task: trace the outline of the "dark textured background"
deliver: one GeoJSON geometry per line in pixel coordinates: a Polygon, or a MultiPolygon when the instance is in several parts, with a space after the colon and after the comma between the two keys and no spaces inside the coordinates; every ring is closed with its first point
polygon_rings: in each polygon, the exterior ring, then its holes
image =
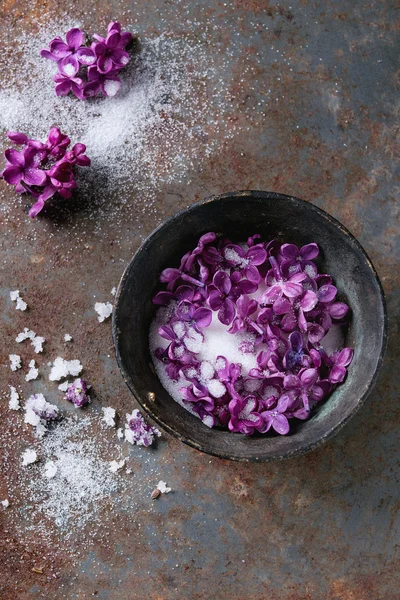
{"type": "MultiPolygon", "coordinates": [[[[85,599],[93,596],[106,600],[150,599],[305,600],[396,600],[400,597],[399,390],[398,378],[399,266],[399,228],[398,129],[400,68],[399,61],[399,5],[394,1],[339,0],[334,2],[235,0],[231,2],[108,1],[32,2],[5,0],[0,5],[0,34],[9,37],[31,29],[33,20],[45,13],[55,16],[60,8],[78,17],[89,29],[102,29],[110,18],[123,20],[124,10],[130,8],[143,38],[165,31],[185,32],[185,17],[208,24],[209,51],[217,58],[228,46],[232,55],[230,70],[223,73],[243,105],[237,109],[237,121],[247,120],[245,107],[254,103],[267,85],[282,100],[269,106],[268,128],[248,121],[249,130],[227,143],[190,174],[191,183],[162,184],[157,193],[157,211],[130,218],[135,206],[134,190],[117,226],[110,218],[96,234],[95,215],[80,224],[85,235],[71,237],[70,228],[84,218],[74,209],[61,223],[46,217],[31,223],[17,203],[2,225],[0,278],[2,296],[1,387],[5,393],[10,379],[8,353],[17,328],[26,324],[21,313],[10,312],[8,296],[9,289],[28,290],[31,309],[29,326],[49,339],[49,353],[61,351],[51,339],[61,326],[75,330],[75,347],[102,399],[124,412],[133,404],[111,353],[111,328],[99,328],[89,311],[94,293],[99,298],[114,285],[143,237],[170,214],[207,195],[238,189],[265,189],[299,196],[327,210],[355,234],[374,262],[386,291],[390,322],[389,346],[381,377],[366,406],[338,436],[314,453],[282,463],[246,465],[211,459],[170,438],[157,451],[169,469],[169,480],[175,492],[156,504],[153,510],[116,523],[115,534],[89,548],[81,547],[81,564],[72,565],[66,553],[57,553],[57,577],[35,574],[30,569],[39,561],[33,541],[29,548],[6,526],[7,535],[2,535],[1,599],[85,599]],[[282,60],[270,61],[267,49],[272,44],[291,59],[292,72],[282,60]],[[254,60],[257,78],[242,69],[254,60]],[[141,520],[140,536],[135,536],[137,518],[141,520]],[[255,22],[261,24],[255,37],[255,22]],[[234,43],[239,31],[241,44],[234,43]]],[[[1,182],[4,201],[13,203],[14,193],[1,182]]],[[[9,416],[6,410],[0,424],[7,432],[9,416]]]]}

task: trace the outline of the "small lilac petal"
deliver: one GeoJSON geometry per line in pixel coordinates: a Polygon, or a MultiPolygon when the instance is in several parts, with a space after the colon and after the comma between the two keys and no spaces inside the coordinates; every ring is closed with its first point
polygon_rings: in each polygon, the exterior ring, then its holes
{"type": "Polygon", "coordinates": [[[319,248],[317,244],[315,243],[311,243],[304,246],[300,249],[300,255],[303,260],[312,260],[316,258],[318,256],[319,252],[319,248]]]}
{"type": "Polygon", "coordinates": [[[40,52],[40,55],[44,58],[57,62],[58,62],[59,58],[59,57],[53,54],[53,53],[46,49],[42,49],[40,52]]]}
{"type": "Polygon", "coordinates": [[[126,66],[129,62],[130,58],[128,53],[124,50],[120,48],[116,48],[112,51],[111,58],[114,64],[120,67],[122,67],[126,66]]]}
{"type": "Polygon", "coordinates": [[[49,47],[52,55],[56,56],[59,60],[64,57],[70,54],[71,54],[71,52],[68,45],[59,38],[54,38],[50,43],[49,47]]]}
{"type": "Polygon", "coordinates": [[[57,190],[56,189],[55,187],[51,185],[47,185],[44,189],[40,196],[39,196],[38,200],[45,201],[47,200],[55,194],[57,190]]]}
{"type": "Polygon", "coordinates": [[[131,33],[129,32],[124,32],[120,33],[120,41],[118,45],[119,47],[124,48],[132,41],[133,37],[131,33]]]}
{"type": "Polygon", "coordinates": [[[306,333],[307,331],[308,326],[307,321],[304,314],[303,310],[300,307],[298,317],[298,325],[301,332],[306,333]]]}
{"type": "Polygon", "coordinates": [[[234,303],[228,298],[226,298],[221,307],[218,313],[218,317],[221,323],[225,325],[230,325],[235,315],[235,311],[236,311],[234,303]]]}
{"type": "Polygon", "coordinates": [[[121,32],[121,26],[120,22],[116,21],[111,21],[108,26],[107,29],[107,33],[109,33],[113,30],[119,33],[121,32]]]}
{"type": "Polygon", "coordinates": [[[251,294],[257,291],[258,287],[257,283],[244,279],[237,284],[237,286],[241,294],[251,294]]]}
{"type": "Polygon", "coordinates": [[[318,301],[318,297],[313,291],[307,290],[306,290],[304,294],[299,303],[300,306],[304,312],[308,312],[310,311],[317,305],[318,301]]]}
{"type": "Polygon", "coordinates": [[[100,73],[105,74],[109,72],[113,69],[113,63],[110,57],[106,55],[103,55],[98,58],[97,63],[97,68],[100,73]]]}
{"type": "Polygon", "coordinates": [[[286,258],[288,258],[292,260],[296,259],[299,253],[299,250],[297,246],[293,244],[283,244],[280,249],[280,253],[286,258]]]}
{"type": "Polygon", "coordinates": [[[261,280],[261,276],[256,266],[255,266],[251,264],[245,267],[245,275],[248,280],[252,283],[254,284],[258,284],[261,280]]]}
{"type": "Polygon", "coordinates": [[[167,305],[170,300],[174,298],[174,294],[171,292],[165,291],[161,291],[156,294],[152,300],[153,303],[157,305],[163,306],[167,305]]]}
{"type": "Polygon", "coordinates": [[[335,361],[335,365],[345,367],[349,365],[353,359],[354,351],[352,348],[343,348],[339,353],[336,358],[335,361]]]}
{"type": "Polygon", "coordinates": [[[42,200],[38,199],[32,206],[29,211],[29,217],[31,218],[35,218],[39,212],[43,209],[44,205],[44,200],[42,200]]]}
{"type": "Polygon", "coordinates": [[[164,338],[171,341],[175,341],[176,336],[171,327],[167,326],[161,326],[158,330],[159,335],[164,338]]]}
{"type": "Polygon", "coordinates": [[[325,330],[320,326],[317,324],[313,323],[309,323],[307,327],[307,332],[309,341],[314,344],[320,342],[322,338],[323,338],[325,334],[325,330]]]}
{"type": "Polygon", "coordinates": [[[66,36],[66,40],[69,47],[74,49],[75,50],[76,50],[82,45],[84,41],[84,37],[82,31],[78,28],[73,28],[67,32],[66,36]]]}
{"type": "Polygon", "coordinates": [[[44,185],[47,179],[47,176],[45,172],[39,169],[29,168],[24,171],[23,177],[23,181],[29,185],[42,186],[44,185]]]}
{"type": "Polygon", "coordinates": [[[335,319],[340,319],[344,317],[348,312],[350,307],[346,304],[341,302],[337,302],[327,306],[326,309],[330,316],[335,319]]]}
{"type": "Polygon", "coordinates": [[[210,307],[213,311],[216,311],[220,309],[222,305],[223,301],[223,295],[217,290],[212,290],[209,295],[208,298],[208,303],[210,307]]]}
{"type": "Polygon", "coordinates": [[[223,271],[217,271],[213,278],[213,283],[218,290],[224,294],[228,294],[230,291],[232,286],[231,281],[228,275],[228,274],[223,271]]]}
{"type": "Polygon", "coordinates": [[[335,365],[332,369],[329,376],[329,382],[334,383],[341,383],[344,379],[347,373],[347,371],[345,367],[335,365]]]}
{"type": "Polygon", "coordinates": [[[303,292],[303,288],[300,283],[293,283],[289,281],[282,283],[282,288],[285,295],[290,298],[296,298],[300,296],[303,292]]]}
{"type": "Polygon", "coordinates": [[[10,164],[10,165],[18,167],[23,167],[25,164],[25,160],[24,155],[13,148],[9,149],[6,149],[4,153],[7,160],[10,164]]]}
{"type": "Polygon", "coordinates": [[[325,303],[332,302],[334,299],[337,293],[337,289],[335,286],[331,285],[327,284],[329,285],[324,285],[318,289],[318,297],[320,302],[325,303]]]}
{"type": "Polygon", "coordinates": [[[198,326],[203,328],[209,326],[211,322],[212,318],[212,312],[210,309],[203,307],[199,307],[201,308],[196,309],[193,314],[193,318],[196,322],[198,326]]]}
{"type": "Polygon", "coordinates": [[[120,41],[120,35],[118,31],[112,30],[107,37],[106,41],[106,45],[108,49],[112,49],[117,47],[117,46],[120,41]]]}
{"type": "Polygon", "coordinates": [[[80,63],[87,66],[89,65],[93,65],[96,61],[97,60],[95,52],[90,48],[84,47],[77,49],[76,56],[77,58],[80,63]]]}
{"type": "Polygon", "coordinates": [[[296,318],[293,312],[289,312],[283,316],[281,323],[281,327],[283,331],[293,331],[296,327],[297,325],[296,318]]]}
{"type": "Polygon", "coordinates": [[[300,378],[300,380],[303,386],[308,387],[312,385],[316,382],[318,378],[318,374],[317,370],[315,368],[311,369],[307,369],[301,373],[300,378]]]}
{"type": "Polygon", "coordinates": [[[293,350],[296,352],[300,352],[303,348],[303,336],[298,332],[292,332],[289,337],[289,341],[293,350]]]}
{"type": "Polygon", "coordinates": [[[298,272],[293,275],[290,276],[290,282],[298,284],[303,282],[304,281],[308,278],[307,274],[303,272],[298,272]]]}
{"type": "Polygon", "coordinates": [[[85,98],[89,98],[97,95],[101,90],[101,85],[100,81],[96,80],[98,81],[91,81],[84,86],[83,91],[83,95],[85,98]]]}
{"type": "Polygon", "coordinates": [[[174,268],[168,268],[164,270],[163,270],[160,275],[160,281],[164,283],[175,281],[176,279],[180,278],[181,274],[179,270],[174,268]]]}
{"type": "Polygon", "coordinates": [[[289,395],[285,394],[279,398],[276,410],[280,413],[284,413],[287,410],[290,399],[289,395]]]}
{"type": "Polygon", "coordinates": [[[22,178],[22,172],[20,168],[16,166],[10,166],[5,169],[2,174],[3,179],[9,184],[11,185],[15,185],[19,184],[22,178]]]}
{"type": "Polygon", "coordinates": [[[250,263],[257,266],[262,265],[266,261],[267,257],[267,253],[262,245],[257,245],[250,248],[249,249],[246,254],[246,259],[250,261],[250,263]]]}
{"type": "Polygon", "coordinates": [[[285,389],[291,390],[292,389],[296,389],[301,387],[301,382],[299,378],[295,375],[288,375],[284,377],[284,379],[283,384],[285,389]]]}
{"type": "Polygon", "coordinates": [[[261,297],[259,301],[261,305],[264,304],[274,304],[282,295],[282,289],[280,285],[275,285],[270,288],[268,288],[264,294],[261,297]]]}
{"type": "Polygon", "coordinates": [[[11,132],[7,132],[7,137],[12,141],[17,144],[21,145],[23,144],[27,144],[28,140],[28,137],[24,134],[19,132],[9,131],[11,132]]]}
{"type": "Polygon", "coordinates": [[[290,428],[288,420],[283,414],[278,414],[277,416],[273,418],[272,426],[274,430],[278,433],[282,435],[286,435],[289,431],[290,428]]]}
{"type": "Polygon", "coordinates": [[[282,297],[277,299],[274,303],[273,306],[273,310],[276,315],[281,315],[289,313],[292,309],[292,305],[290,301],[286,298],[282,296],[282,297]]]}
{"type": "Polygon", "coordinates": [[[65,80],[55,86],[55,91],[57,96],[66,96],[71,90],[71,82],[67,79],[65,79],[65,80]]]}

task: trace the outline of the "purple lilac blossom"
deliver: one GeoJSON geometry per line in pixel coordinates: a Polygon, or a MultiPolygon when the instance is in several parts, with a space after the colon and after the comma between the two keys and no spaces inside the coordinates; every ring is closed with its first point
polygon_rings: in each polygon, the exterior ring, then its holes
{"type": "Polygon", "coordinates": [[[70,384],[64,397],[64,399],[73,403],[76,407],[80,408],[84,406],[90,402],[90,399],[88,395],[88,387],[86,383],[83,379],[77,377],[72,384],[70,384]]]}
{"type": "Polygon", "coordinates": [[[126,66],[131,59],[125,47],[132,41],[132,34],[128,32],[121,32],[121,26],[119,22],[109,22],[106,38],[97,34],[93,35],[94,40],[90,46],[85,45],[84,33],[78,28],[73,28],[67,32],[65,42],[58,36],[50,41],[48,49],[42,49],[40,54],[44,58],[49,59],[57,63],[58,71],[53,78],[56,84],[55,91],[58,96],[65,96],[71,93],[81,100],[88,99],[101,93],[106,96],[113,96],[118,93],[121,83],[117,75],[126,66]]]}
{"type": "Polygon", "coordinates": [[[168,288],[157,292],[153,300],[155,305],[167,308],[169,316],[158,328],[159,335],[168,341],[168,347],[155,349],[155,360],[163,361],[168,377],[179,385],[180,401],[210,427],[217,426],[249,436],[271,432],[281,435],[289,435],[291,420],[308,420],[319,403],[326,399],[334,388],[345,380],[354,353],[352,348],[339,348],[327,355],[322,340],[334,323],[345,325],[349,311],[348,305],[336,298],[338,292],[329,274],[320,273],[314,260],[319,258],[319,246],[313,242],[299,248],[293,244],[280,244],[276,239],[265,243],[258,234],[249,237],[246,244],[235,244],[230,240],[210,232],[201,236],[196,248],[183,256],[179,268],[165,268],[159,279],[168,288]],[[238,345],[240,352],[256,354],[256,366],[245,372],[240,362],[231,362],[222,354],[211,363],[207,357],[200,358],[199,349],[206,340],[205,333],[216,319],[224,325],[228,334],[250,336],[238,345]],[[209,378],[203,376],[202,367],[208,364],[209,378]]]}
{"type": "Polygon", "coordinates": [[[38,140],[29,139],[25,134],[18,132],[8,132],[9,139],[15,143],[22,146],[22,150],[18,151],[13,148],[8,149],[4,152],[7,163],[1,175],[7,183],[14,186],[17,193],[30,193],[36,200],[29,212],[29,216],[33,218],[42,210],[46,201],[57,193],[65,199],[71,198],[72,191],[77,186],[73,170],[73,166],[90,166],[90,159],[84,154],[86,146],[80,143],[75,144],[71,150],[67,150],[71,140],[56,127],[52,127],[49,132],[48,137],[45,143],[38,140]]]}

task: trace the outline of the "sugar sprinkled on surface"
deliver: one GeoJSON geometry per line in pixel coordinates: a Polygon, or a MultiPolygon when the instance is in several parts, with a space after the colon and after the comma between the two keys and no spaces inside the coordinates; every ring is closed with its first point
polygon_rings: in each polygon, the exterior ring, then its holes
{"type": "Polygon", "coordinates": [[[117,461],[114,460],[110,462],[109,468],[112,473],[115,473],[122,468],[125,464],[125,459],[121,459],[123,460],[117,461]]]}
{"type": "Polygon", "coordinates": [[[27,303],[21,298],[19,290],[15,290],[10,292],[10,297],[11,301],[16,302],[16,310],[25,311],[27,308],[27,303]]]}
{"type": "Polygon", "coordinates": [[[8,405],[10,410],[14,410],[16,411],[20,409],[21,408],[19,399],[19,395],[15,387],[11,386],[9,386],[10,388],[9,405],[8,405]]]}
{"type": "Polygon", "coordinates": [[[55,477],[57,473],[58,469],[56,464],[54,463],[55,462],[50,460],[45,463],[44,468],[44,475],[47,479],[51,479],[55,477]]]}
{"type": "Polygon", "coordinates": [[[109,427],[115,427],[116,424],[115,421],[116,412],[114,408],[110,407],[103,407],[102,410],[103,414],[102,421],[103,422],[109,427]]]}
{"type": "Polygon", "coordinates": [[[67,333],[67,334],[64,335],[64,340],[65,342],[69,342],[72,341],[72,337],[71,335],[67,333]]]}
{"type": "Polygon", "coordinates": [[[14,354],[10,354],[9,357],[10,363],[10,367],[12,371],[15,371],[21,368],[22,367],[21,358],[19,355],[14,354]]]}
{"type": "Polygon", "coordinates": [[[156,486],[159,491],[163,494],[165,494],[171,492],[171,488],[167,486],[166,482],[160,480],[156,486]]]}
{"type": "Polygon", "coordinates": [[[25,466],[35,463],[38,459],[38,456],[36,451],[32,449],[28,449],[23,452],[22,457],[22,465],[25,466]]]}
{"type": "Polygon", "coordinates": [[[1,503],[4,509],[8,508],[10,504],[9,500],[7,499],[5,499],[1,501],[1,503]]]}
{"type": "Polygon", "coordinates": [[[25,377],[25,380],[28,381],[32,380],[37,379],[39,375],[39,371],[36,367],[35,364],[35,360],[32,359],[29,363],[29,370],[25,377]]]}
{"type": "Polygon", "coordinates": [[[80,374],[83,369],[83,367],[80,362],[76,359],[72,360],[66,360],[61,357],[57,357],[54,361],[48,378],[52,381],[58,381],[69,375],[76,377],[80,374]]]}

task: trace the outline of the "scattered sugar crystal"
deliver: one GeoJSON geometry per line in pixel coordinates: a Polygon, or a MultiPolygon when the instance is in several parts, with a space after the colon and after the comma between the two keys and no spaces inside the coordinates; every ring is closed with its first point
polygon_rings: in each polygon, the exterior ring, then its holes
{"type": "Polygon", "coordinates": [[[16,310],[24,311],[27,309],[27,305],[25,301],[21,298],[19,290],[15,290],[10,292],[10,300],[16,302],[16,310]]]}
{"type": "Polygon", "coordinates": [[[244,383],[244,390],[251,393],[257,391],[261,386],[263,382],[261,379],[247,379],[244,383]]]}
{"type": "Polygon", "coordinates": [[[43,343],[45,342],[45,338],[38,336],[36,336],[31,342],[34,349],[35,353],[41,353],[43,350],[43,343]]]}
{"type": "Polygon", "coordinates": [[[114,460],[110,462],[110,471],[114,473],[121,469],[125,464],[125,459],[123,459],[120,461],[119,462],[114,460]]]}
{"type": "Polygon", "coordinates": [[[28,449],[23,452],[22,457],[22,465],[25,466],[35,463],[38,459],[37,452],[32,449],[28,449]]]}
{"type": "Polygon", "coordinates": [[[185,325],[182,321],[178,321],[174,323],[173,323],[172,327],[174,332],[175,332],[176,336],[180,339],[185,335],[186,329],[185,325]]]}
{"type": "Polygon", "coordinates": [[[203,417],[202,420],[203,423],[210,428],[212,428],[214,425],[214,420],[212,416],[208,415],[207,415],[203,417]]]}
{"type": "Polygon", "coordinates": [[[108,318],[109,318],[112,312],[113,308],[112,304],[110,302],[102,303],[96,302],[94,308],[98,315],[98,322],[102,322],[108,318]]]}
{"type": "Polygon", "coordinates": [[[8,499],[4,499],[6,500],[2,500],[1,503],[4,509],[5,509],[9,507],[10,503],[8,499]]]}
{"type": "Polygon", "coordinates": [[[124,438],[124,432],[122,428],[118,428],[117,432],[117,436],[120,440],[124,438]]]}
{"type": "Polygon", "coordinates": [[[21,368],[22,366],[21,361],[21,357],[18,355],[14,354],[10,354],[9,357],[10,363],[10,367],[12,371],[15,371],[21,368]]]}
{"type": "Polygon", "coordinates": [[[214,374],[214,369],[212,365],[209,361],[203,361],[200,366],[200,372],[201,378],[205,381],[207,381],[213,378],[214,374]]]}
{"type": "Polygon", "coordinates": [[[64,69],[66,75],[69,77],[73,76],[75,73],[75,68],[73,64],[65,64],[63,68],[63,71],[64,69]]]}
{"type": "Polygon", "coordinates": [[[33,331],[28,329],[29,328],[24,328],[24,330],[18,334],[15,340],[17,343],[21,343],[27,339],[33,340],[37,334],[33,331]]]}
{"type": "Polygon", "coordinates": [[[115,421],[116,412],[114,408],[110,407],[104,407],[102,408],[103,414],[102,421],[109,427],[115,427],[116,424],[115,421]]]}
{"type": "Polygon", "coordinates": [[[50,381],[57,381],[70,375],[75,377],[80,374],[83,369],[83,367],[79,361],[80,360],[65,360],[61,357],[57,357],[53,363],[49,377],[50,381]]]}
{"type": "Polygon", "coordinates": [[[117,292],[117,288],[115,287],[114,286],[111,290],[111,295],[115,296],[117,292]]]}
{"type": "Polygon", "coordinates": [[[203,342],[203,338],[202,334],[197,331],[193,328],[189,328],[185,337],[184,342],[189,351],[196,353],[200,352],[203,342]]]}
{"type": "Polygon", "coordinates": [[[72,383],[67,380],[59,385],[58,384],[58,389],[62,391],[62,392],[66,392],[69,387],[71,384],[72,383]]]}
{"type": "Polygon", "coordinates": [[[64,336],[64,340],[65,342],[69,342],[72,341],[72,336],[69,334],[65,334],[64,336]]]}
{"type": "Polygon", "coordinates": [[[51,479],[54,478],[57,473],[58,469],[56,464],[52,461],[47,461],[44,466],[44,475],[47,479],[51,479]]]}
{"type": "Polygon", "coordinates": [[[221,398],[226,392],[226,388],[224,384],[220,381],[217,379],[212,379],[207,382],[207,386],[210,393],[214,398],[221,398]]]}
{"type": "Polygon", "coordinates": [[[15,387],[11,386],[8,387],[10,387],[9,408],[9,409],[14,410],[18,410],[21,408],[19,400],[19,395],[15,387]]]}
{"type": "Polygon", "coordinates": [[[171,488],[167,487],[167,483],[161,480],[160,480],[156,486],[159,491],[163,494],[169,493],[171,490],[171,488]]]}
{"type": "Polygon", "coordinates": [[[132,470],[130,469],[126,469],[126,474],[131,474],[132,472],[132,470]]]}
{"type": "Polygon", "coordinates": [[[116,95],[118,92],[120,88],[120,84],[118,81],[114,81],[109,79],[104,82],[104,89],[108,97],[112,97],[116,95]]]}
{"type": "Polygon", "coordinates": [[[29,363],[29,370],[25,377],[25,380],[28,381],[32,380],[37,379],[39,375],[39,371],[35,366],[35,360],[31,360],[29,363]]]}
{"type": "Polygon", "coordinates": [[[47,430],[46,425],[47,421],[55,420],[59,415],[59,411],[58,407],[47,402],[43,394],[39,393],[40,394],[35,394],[29,397],[25,405],[25,411],[24,422],[31,425],[36,428],[35,432],[38,438],[43,436],[47,430]]]}

